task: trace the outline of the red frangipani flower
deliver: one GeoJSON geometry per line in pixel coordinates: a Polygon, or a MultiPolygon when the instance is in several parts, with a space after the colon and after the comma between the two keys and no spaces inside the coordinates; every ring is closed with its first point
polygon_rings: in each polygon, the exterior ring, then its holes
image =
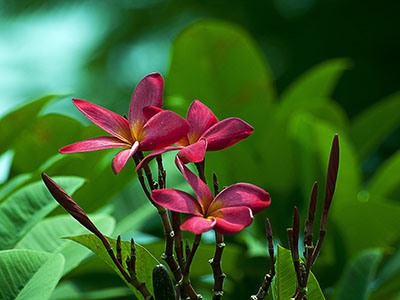
{"type": "Polygon", "coordinates": [[[152,151],[164,148],[173,144],[185,137],[189,129],[188,123],[181,117],[173,112],[161,109],[162,105],[163,81],[161,75],[157,73],[153,73],[148,75],[141,80],[137,86],[133,94],[130,105],[129,114],[129,121],[121,116],[101,107],[86,101],[77,99],[72,99],[75,106],[92,122],[113,136],[98,137],[78,142],[64,147],[59,150],[60,153],[66,153],[85,152],[111,148],[126,148],[118,153],[114,158],[112,162],[112,168],[115,174],[121,171],[124,167],[129,159],[137,150],[152,151]],[[151,106],[155,109],[146,109],[151,106]],[[158,113],[153,113],[156,108],[158,113]]]}
{"type": "MultiPolygon", "coordinates": [[[[188,110],[186,119],[190,126],[190,128],[186,136],[177,142],[178,147],[169,147],[155,151],[144,158],[137,169],[148,163],[156,156],[165,152],[179,149],[178,156],[183,163],[196,162],[200,162],[204,160],[205,151],[212,151],[221,150],[231,146],[247,137],[254,131],[253,127],[237,117],[232,117],[219,121],[210,109],[200,101],[194,100],[188,110]]],[[[158,112],[154,108],[153,113],[158,112]]]]}
{"type": "Polygon", "coordinates": [[[251,184],[243,183],[239,183],[229,186],[224,189],[214,198],[206,184],[198,177],[193,173],[177,158],[176,161],[178,167],[196,194],[197,199],[185,192],[172,189],[162,189],[153,191],[151,197],[158,204],[172,211],[190,214],[192,214],[181,223],[181,230],[189,230],[195,234],[199,234],[213,229],[223,234],[230,235],[238,232],[252,223],[253,218],[253,214],[258,213],[269,205],[271,200],[269,194],[262,189],[251,184]]]}

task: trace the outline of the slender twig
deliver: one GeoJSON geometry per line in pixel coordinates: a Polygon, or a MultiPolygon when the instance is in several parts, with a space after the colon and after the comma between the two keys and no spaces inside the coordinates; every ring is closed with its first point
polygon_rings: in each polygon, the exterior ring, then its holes
{"type": "Polygon", "coordinates": [[[162,157],[163,156],[159,155],[156,157],[158,168],[158,184],[160,189],[162,189],[166,188],[166,172],[163,166],[162,157]]]}
{"type": "MultiPolygon", "coordinates": [[[[220,232],[215,231],[216,247],[215,252],[213,258],[209,260],[213,271],[214,277],[213,300],[217,300],[221,299],[224,293],[223,290],[223,282],[226,276],[222,270],[221,264],[221,260],[223,252],[225,246],[223,234],[219,233],[220,232]]],[[[214,171],[213,176],[214,197],[219,194],[219,186],[217,177],[214,171]]]]}
{"type": "Polygon", "coordinates": [[[219,193],[219,185],[217,177],[215,171],[213,174],[213,181],[214,193],[214,197],[216,197],[219,193]]]}
{"type": "Polygon", "coordinates": [[[182,284],[184,289],[188,294],[191,300],[199,299],[203,298],[201,296],[196,294],[193,289],[189,288],[191,287],[190,282],[190,269],[192,261],[200,243],[201,238],[201,234],[195,236],[193,243],[193,245],[191,251],[187,242],[186,247],[186,252],[187,256],[185,268],[183,274],[183,282],[182,284]]]}
{"type": "MultiPolygon", "coordinates": [[[[149,201],[155,206],[156,206],[155,202],[152,199],[149,191],[146,185],[143,175],[143,171],[144,170],[141,169],[137,170],[138,179],[145,194],[149,201]]],[[[139,165],[140,161],[140,159],[136,153],[133,156],[136,166],[139,165]]]]}
{"type": "Polygon", "coordinates": [[[302,286],[302,279],[300,271],[300,264],[298,248],[299,236],[299,216],[297,207],[295,205],[294,209],[293,222],[293,228],[292,243],[291,252],[295,270],[297,279],[297,282],[298,286],[302,286]]]}
{"type": "MultiPolygon", "coordinates": [[[[150,189],[152,192],[155,188],[155,184],[153,180],[151,170],[148,164],[147,164],[143,166],[148,183],[150,187],[150,189]]],[[[144,158],[142,151],[138,151],[136,152],[141,162],[144,158]]]]}
{"type": "Polygon", "coordinates": [[[122,257],[121,253],[122,255],[121,244],[121,237],[122,236],[118,235],[116,243],[116,247],[117,259],[120,263],[121,265],[122,263],[122,257]]]}
{"type": "Polygon", "coordinates": [[[201,180],[205,183],[207,183],[205,175],[205,158],[203,161],[196,163],[195,164],[198,171],[199,176],[201,180]]]}
{"type": "Polygon", "coordinates": [[[268,249],[270,261],[270,272],[266,274],[257,294],[250,297],[251,300],[261,300],[265,298],[268,294],[268,291],[271,284],[274,276],[275,276],[275,269],[274,250],[272,237],[272,230],[269,219],[267,217],[266,222],[266,229],[268,244],[268,249]]]}
{"type": "Polygon", "coordinates": [[[224,240],[223,234],[219,233],[220,232],[215,231],[216,245],[215,253],[213,258],[209,260],[210,265],[211,264],[214,276],[214,282],[213,295],[212,299],[217,300],[221,299],[224,293],[223,290],[223,282],[226,276],[223,272],[222,270],[221,263],[221,259],[225,245],[224,240]]]}
{"type": "MultiPolygon", "coordinates": [[[[161,206],[157,204],[153,201],[145,183],[143,177],[142,169],[138,169],[138,177],[144,191],[146,195],[151,202],[157,209],[159,215],[161,219],[164,230],[165,242],[165,250],[161,257],[167,263],[173,274],[176,281],[179,282],[182,278],[182,272],[175,259],[173,253],[174,235],[168,215],[166,209],[161,206]]],[[[147,180],[152,191],[155,187],[150,169],[147,165],[145,169],[147,180]]],[[[136,166],[137,166],[143,158],[143,154],[139,151],[133,156],[136,166]]]]}
{"type": "Polygon", "coordinates": [[[176,256],[177,256],[178,263],[182,271],[183,269],[184,271],[185,260],[184,262],[183,248],[183,244],[182,233],[180,229],[181,221],[180,213],[171,211],[171,218],[173,230],[175,233],[174,243],[176,256]]]}

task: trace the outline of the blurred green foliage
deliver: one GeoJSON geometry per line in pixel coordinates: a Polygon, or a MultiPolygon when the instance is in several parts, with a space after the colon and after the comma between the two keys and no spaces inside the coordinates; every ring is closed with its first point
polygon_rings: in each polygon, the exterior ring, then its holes
{"type": "MultiPolygon", "coordinates": [[[[79,140],[100,135],[101,131],[82,117],[69,100],[74,97],[91,101],[123,115],[127,111],[134,86],[146,73],[160,71],[166,80],[164,101],[166,107],[184,115],[191,101],[198,99],[207,104],[220,119],[236,115],[254,126],[255,132],[246,140],[221,152],[207,153],[207,177],[215,170],[222,186],[241,181],[255,183],[270,192],[273,204],[256,218],[252,227],[233,237],[227,237],[227,246],[223,259],[223,268],[228,276],[225,285],[227,299],[246,299],[257,291],[268,266],[264,220],[270,218],[276,242],[287,248],[286,228],[290,226],[293,205],[297,205],[304,219],[312,184],[317,179],[319,184],[318,215],[321,209],[329,150],[334,133],[339,133],[340,159],[337,187],[330,214],[326,240],[313,271],[327,299],[356,299],[359,294],[365,299],[398,299],[400,291],[400,233],[398,228],[400,180],[399,131],[400,126],[399,65],[398,56],[400,45],[393,29],[399,27],[399,19],[391,16],[400,8],[398,2],[356,4],[343,1],[329,2],[276,0],[250,4],[245,1],[140,1],[98,2],[100,1],[0,1],[1,58],[0,85],[2,91],[0,114],[0,213],[1,250],[0,255],[15,255],[26,261],[26,252],[37,250],[65,255],[65,264],[56,256],[35,253],[32,270],[26,277],[42,278],[48,263],[65,275],[48,299],[128,299],[132,297],[119,278],[101,261],[58,237],[84,234],[63,213],[38,182],[40,172],[45,171],[51,176],[63,176],[59,183],[70,192],[87,213],[97,213],[96,224],[114,239],[119,234],[128,241],[132,235],[158,259],[162,251],[162,231],[152,206],[148,204],[136,180],[132,163],[115,177],[109,167],[115,150],[65,155],[57,154],[60,147],[79,140]],[[38,235],[47,236],[41,241],[34,242],[38,235]],[[349,287],[349,276],[356,283],[349,287]]],[[[209,299],[212,286],[211,269],[205,262],[213,255],[213,238],[207,235],[193,264],[193,282],[199,292],[209,299]]],[[[188,189],[173,163],[173,154],[164,157],[169,188],[188,189]]],[[[15,288],[13,293],[23,293],[15,288]]]]}

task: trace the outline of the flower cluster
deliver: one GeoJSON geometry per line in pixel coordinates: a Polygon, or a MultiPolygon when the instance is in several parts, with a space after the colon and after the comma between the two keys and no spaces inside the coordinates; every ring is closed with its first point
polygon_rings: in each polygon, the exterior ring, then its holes
{"type": "Polygon", "coordinates": [[[162,108],[163,80],[160,74],[154,73],[143,78],[135,89],[131,100],[128,119],[87,101],[74,99],[73,103],[87,118],[112,136],[102,136],[78,142],[61,148],[60,153],[84,152],[112,148],[124,148],[114,158],[112,162],[112,168],[115,174],[121,171],[126,165],[128,160],[137,153],[143,151],[153,151],[137,165],[137,170],[145,166],[155,157],[172,150],[178,150],[176,158],[176,165],[194,191],[196,198],[184,192],[171,189],[152,190],[151,198],[154,202],[172,211],[191,214],[181,225],[181,230],[189,230],[196,234],[202,233],[212,229],[223,234],[233,234],[250,225],[254,214],[259,212],[270,204],[269,194],[262,189],[248,183],[237,183],[224,189],[214,197],[205,183],[184,165],[191,163],[199,163],[204,161],[206,151],[222,150],[233,145],[247,137],[253,132],[253,128],[241,119],[233,117],[219,121],[210,109],[198,100],[194,101],[188,110],[186,120],[175,113],[162,108]]]}

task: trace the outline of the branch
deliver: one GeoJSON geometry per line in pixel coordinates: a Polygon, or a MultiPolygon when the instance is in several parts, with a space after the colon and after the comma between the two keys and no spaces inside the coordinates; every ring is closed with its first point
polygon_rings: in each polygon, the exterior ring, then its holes
{"type": "Polygon", "coordinates": [[[215,253],[213,258],[209,260],[210,265],[211,264],[214,276],[213,300],[220,300],[224,294],[223,289],[223,282],[226,276],[223,272],[222,270],[221,263],[221,259],[225,245],[224,241],[223,234],[219,233],[220,232],[215,231],[216,244],[216,248],[215,253]]]}
{"type": "Polygon", "coordinates": [[[270,260],[270,272],[266,274],[257,294],[250,297],[251,300],[261,300],[265,298],[268,294],[268,291],[272,282],[273,278],[275,275],[275,267],[274,254],[274,250],[272,236],[272,230],[269,219],[267,217],[266,222],[266,229],[268,244],[268,248],[270,260]]]}

